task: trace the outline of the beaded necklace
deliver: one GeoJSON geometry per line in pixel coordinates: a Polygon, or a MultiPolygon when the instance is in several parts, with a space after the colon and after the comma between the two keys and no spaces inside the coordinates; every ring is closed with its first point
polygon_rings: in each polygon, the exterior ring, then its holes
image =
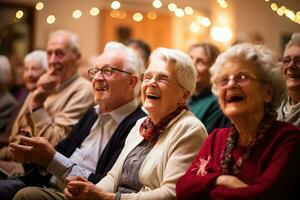
{"type": "Polygon", "coordinates": [[[272,112],[265,115],[256,132],[256,134],[247,147],[246,151],[243,155],[239,157],[235,164],[234,162],[233,164],[233,157],[232,152],[238,141],[239,135],[236,129],[236,128],[233,127],[227,138],[226,145],[222,158],[221,163],[221,174],[237,174],[240,172],[243,162],[248,159],[251,154],[256,150],[258,146],[264,139],[267,134],[267,133],[272,126],[273,122],[275,121],[277,116],[276,112],[272,112]]]}

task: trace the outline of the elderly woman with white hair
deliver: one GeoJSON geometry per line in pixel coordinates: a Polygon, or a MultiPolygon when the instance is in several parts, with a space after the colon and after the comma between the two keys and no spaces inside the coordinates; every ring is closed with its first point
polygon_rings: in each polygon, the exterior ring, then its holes
{"type": "MultiPolygon", "coordinates": [[[[23,77],[25,85],[29,93],[24,101],[22,106],[20,106],[19,112],[15,114],[15,119],[8,119],[14,122],[7,128],[6,133],[9,134],[9,142],[18,142],[20,135],[20,129],[26,128],[25,127],[26,122],[26,118],[25,114],[29,106],[29,102],[32,97],[32,92],[36,89],[37,85],[37,81],[39,80],[40,76],[46,72],[48,67],[47,60],[47,53],[42,50],[35,50],[25,56],[24,61],[24,68],[23,77]]],[[[0,148],[0,159],[7,161],[6,165],[15,170],[10,171],[11,175],[19,175],[23,173],[23,169],[21,164],[12,161],[12,156],[7,147],[0,148]],[[10,164],[7,163],[10,162],[10,164]]]]}
{"type": "Polygon", "coordinates": [[[176,186],[177,199],[210,199],[235,200],[246,199],[250,200],[299,199],[300,155],[300,129],[290,124],[276,120],[276,110],[279,106],[285,91],[285,82],[281,74],[281,69],[277,64],[272,52],[263,46],[244,43],[232,47],[219,56],[210,71],[212,75],[213,91],[217,95],[222,112],[234,123],[232,128],[215,129],[208,137],[200,151],[183,177],[180,178],[176,186]]]}
{"type": "Polygon", "coordinates": [[[175,192],[175,184],[179,177],[182,176],[187,167],[196,154],[197,148],[199,148],[207,135],[204,125],[187,109],[187,100],[195,87],[196,71],[190,59],[185,53],[174,49],[159,48],[151,54],[150,60],[150,64],[143,76],[141,90],[144,108],[148,113],[148,117],[139,120],[127,137],[124,147],[114,166],[102,180],[96,185],[86,181],[79,177],[70,177],[66,179],[70,182],[65,190],[65,195],[67,199],[112,199],[159,200],[163,199],[167,200],[176,199],[175,192]]]}
{"type": "Polygon", "coordinates": [[[293,34],[291,39],[286,46],[283,57],[279,60],[282,67],[282,71],[284,75],[286,82],[288,94],[287,98],[283,101],[281,106],[278,112],[278,119],[291,123],[300,128],[300,32],[293,34]]]}
{"type": "Polygon", "coordinates": [[[11,67],[10,63],[7,57],[2,55],[0,55],[0,133],[2,134],[5,130],[9,122],[9,119],[12,113],[17,104],[17,102],[15,98],[10,94],[8,90],[8,86],[12,78],[11,67]]]}

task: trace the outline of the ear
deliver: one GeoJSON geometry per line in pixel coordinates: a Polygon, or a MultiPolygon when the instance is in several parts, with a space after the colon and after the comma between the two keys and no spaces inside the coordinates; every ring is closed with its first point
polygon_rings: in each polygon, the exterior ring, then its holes
{"type": "Polygon", "coordinates": [[[130,78],[129,83],[129,87],[134,89],[139,80],[140,79],[136,76],[132,75],[130,78]]]}
{"type": "Polygon", "coordinates": [[[191,93],[189,91],[185,90],[182,97],[182,102],[179,103],[186,103],[188,98],[189,98],[189,97],[191,93]]]}
{"type": "Polygon", "coordinates": [[[268,103],[272,100],[273,96],[273,88],[272,90],[271,86],[267,85],[265,87],[264,100],[267,104],[268,103]]]}

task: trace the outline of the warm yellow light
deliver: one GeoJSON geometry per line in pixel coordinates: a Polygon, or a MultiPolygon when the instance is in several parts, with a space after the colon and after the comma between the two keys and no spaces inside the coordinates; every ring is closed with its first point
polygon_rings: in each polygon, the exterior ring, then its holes
{"type": "Polygon", "coordinates": [[[227,27],[213,27],[211,30],[211,35],[214,40],[221,42],[227,42],[231,39],[232,35],[232,34],[231,30],[227,27]]]}
{"type": "Polygon", "coordinates": [[[183,17],[185,15],[183,9],[179,8],[178,7],[175,11],[175,15],[178,17],[183,17]]]}
{"type": "Polygon", "coordinates": [[[119,9],[121,7],[121,3],[118,1],[113,1],[111,4],[111,8],[115,10],[119,9]]]}
{"type": "Polygon", "coordinates": [[[159,0],[154,0],[152,4],[154,6],[152,7],[158,8],[162,7],[162,2],[159,0]]]}
{"type": "Polygon", "coordinates": [[[138,12],[133,15],[133,20],[137,22],[139,22],[143,20],[143,15],[140,13],[138,12]]]}
{"type": "Polygon", "coordinates": [[[271,0],[266,0],[264,1],[269,2],[271,0]]]}
{"type": "Polygon", "coordinates": [[[17,19],[21,19],[24,15],[24,12],[22,10],[18,10],[15,15],[17,19]]]}
{"type": "Polygon", "coordinates": [[[157,15],[156,12],[152,11],[149,11],[147,14],[148,19],[153,20],[157,19],[157,15]]]}
{"type": "Polygon", "coordinates": [[[284,6],[281,6],[280,10],[281,9],[284,14],[287,9],[285,6],[284,6]]]}
{"type": "Polygon", "coordinates": [[[119,17],[120,13],[120,12],[116,10],[112,10],[110,13],[110,15],[112,18],[116,18],[119,17]]]}
{"type": "Polygon", "coordinates": [[[282,9],[280,8],[278,9],[277,10],[277,14],[280,16],[282,16],[284,13],[282,9]]]}
{"type": "Polygon", "coordinates": [[[296,17],[295,13],[291,10],[287,10],[285,13],[287,17],[293,21],[295,21],[296,17]]]}
{"type": "Polygon", "coordinates": [[[125,19],[127,17],[127,13],[124,11],[120,11],[119,17],[117,18],[121,19],[125,19]]]}
{"type": "Polygon", "coordinates": [[[192,22],[190,26],[189,27],[190,31],[193,33],[198,33],[200,31],[200,27],[199,24],[195,23],[197,22],[192,22]]]}
{"type": "Polygon", "coordinates": [[[44,7],[44,6],[43,2],[38,2],[35,7],[37,11],[38,10],[42,10],[44,7]]]}
{"type": "Polygon", "coordinates": [[[195,19],[197,19],[198,23],[206,27],[208,27],[212,24],[211,23],[210,19],[206,17],[199,16],[195,19]]]}
{"type": "Polygon", "coordinates": [[[227,8],[228,6],[229,5],[225,2],[219,5],[223,8],[227,8]]]}
{"type": "Polygon", "coordinates": [[[53,24],[54,23],[56,19],[54,15],[50,15],[46,18],[48,19],[46,20],[48,24],[53,24]]]}
{"type": "Polygon", "coordinates": [[[79,10],[74,10],[72,14],[72,17],[76,19],[80,18],[82,16],[82,12],[79,10]]]}
{"type": "Polygon", "coordinates": [[[272,3],[271,5],[271,9],[274,11],[275,11],[279,8],[278,7],[276,3],[272,3]]]}
{"type": "Polygon", "coordinates": [[[90,15],[95,16],[97,16],[100,12],[100,10],[96,7],[92,7],[90,10],[90,15]]]}
{"type": "Polygon", "coordinates": [[[184,8],[184,12],[188,15],[192,15],[194,12],[193,8],[189,6],[188,6],[184,8]]]}
{"type": "Polygon", "coordinates": [[[172,3],[168,4],[168,9],[172,12],[173,12],[177,9],[177,5],[175,3],[172,3]]]}

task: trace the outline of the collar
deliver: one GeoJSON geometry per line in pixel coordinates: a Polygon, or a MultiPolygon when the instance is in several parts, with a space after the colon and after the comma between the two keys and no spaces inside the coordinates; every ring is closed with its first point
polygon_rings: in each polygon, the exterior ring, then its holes
{"type": "Polygon", "coordinates": [[[103,115],[110,115],[114,120],[115,121],[119,124],[123,119],[135,110],[137,109],[138,105],[138,101],[135,99],[126,104],[110,112],[102,113],[101,112],[99,104],[94,107],[95,111],[98,115],[100,118],[103,115]]]}
{"type": "Polygon", "coordinates": [[[68,79],[66,80],[62,83],[60,85],[57,90],[57,92],[59,92],[65,88],[70,84],[76,79],[80,76],[78,75],[80,74],[76,73],[68,79]]]}

